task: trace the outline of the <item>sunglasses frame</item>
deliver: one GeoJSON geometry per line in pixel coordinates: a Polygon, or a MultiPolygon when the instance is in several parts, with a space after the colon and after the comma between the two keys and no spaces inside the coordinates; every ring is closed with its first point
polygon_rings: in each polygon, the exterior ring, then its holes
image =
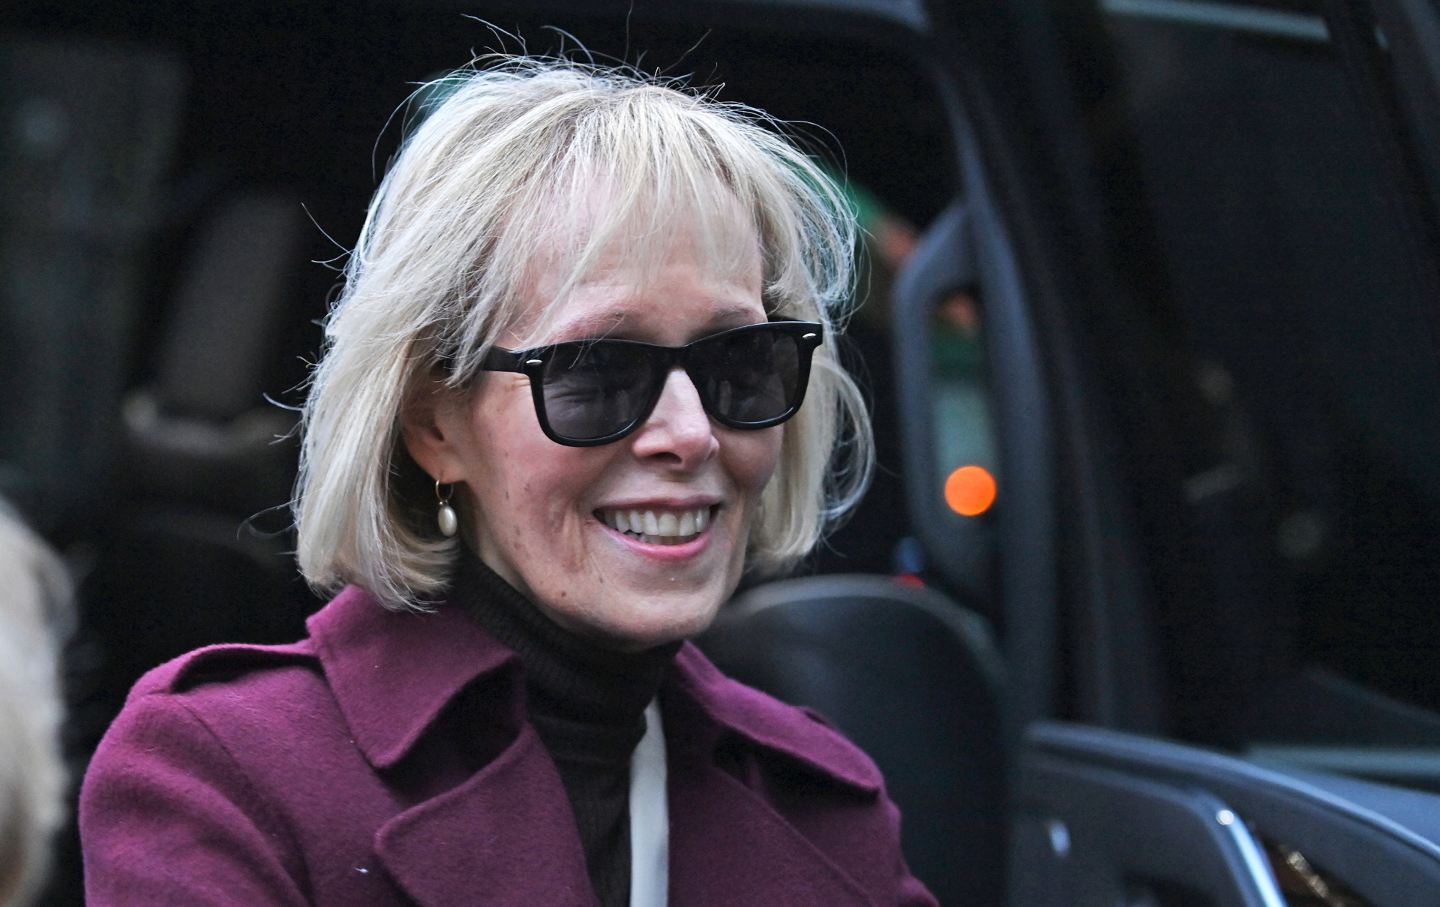
{"type": "Polygon", "coordinates": [[[482,370],[521,373],[529,378],[535,410],[542,430],[547,437],[559,444],[572,447],[592,447],[616,442],[634,432],[649,418],[663,393],[665,381],[676,366],[682,368],[699,392],[700,385],[689,372],[689,359],[695,347],[739,334],[764,331],[793,335],[797,346],[799,376],[795,401],[783,414],[768,419],[756,421],[735,420],[713,412],[704,394],[700,393],[702,405],[710,418],[727,427],[744,430],[758,430],[781,424],[794,416],[804,401],[814,350],[823,343],[823,326],[817,322],[793,321],[770,321],[723,330],[678,347],[665,346],[637,341],[608,338],[568,341],[518,351],[492,346],[481,364],[482,370]],[[546,365],[559,353],[596,343],[617,344],[632,347],[646,356],[659,359],[664,377],[651,391],[650,398],[642,408],[638,416],[616,431],[593,439],[570,438],[557,433],[550,424],[544,400],[544,376],[546,365]]]}

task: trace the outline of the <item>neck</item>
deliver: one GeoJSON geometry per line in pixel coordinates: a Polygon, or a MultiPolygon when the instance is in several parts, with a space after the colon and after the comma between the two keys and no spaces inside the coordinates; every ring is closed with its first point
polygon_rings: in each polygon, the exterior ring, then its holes
{"type": "Polygon", "coordinates": [[[559,718],[597,726],[643,732],[642,711],[655,696],[680,642],[634,652],[621,652],[561,627],[476,557],[471,555],[463,559],[456,576],[452,598],[468,610],[481,625],[502,644],[516,652],[524,666],[531,716],[541,720],[559,718]]]}

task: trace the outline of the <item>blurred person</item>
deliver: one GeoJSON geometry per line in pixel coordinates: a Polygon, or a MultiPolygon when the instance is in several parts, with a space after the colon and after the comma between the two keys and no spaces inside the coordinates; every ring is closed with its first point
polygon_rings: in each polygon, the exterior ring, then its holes
{"type": "Polygon", "coordinates": [[[449,76],[377,191],[335,307],[304,411],[302,469],[295,505],[300,568],[314,587],[339,593],[308,622],[309,638],[288,646],[213,646],[173,661],[142,678],[91,763],[80,805],[89,904],[541,904],[546,905],[933,904],[899,852],[899,816],[872,761],[819,719],[724,678],[693,645],[747,570],[761,576],[796,564],[863,492],[872,459],[867,411],[832,351],[833,314],[851,292],[855,226],[838,188],[758,113],[616,69],[512,57],[449,76]]]}
{"type": "Polygon", "coordinates": [[[44,882],[51,858],[52,840],[66,814],[63,805],[66,775],[60,752],[59,731],[63,713],[58,666],[59,649],[70,621],[70,582],[62,562],[4,501],[0,500],[0,623],[0,906],[13,907],[30,904],[44,882]]]}

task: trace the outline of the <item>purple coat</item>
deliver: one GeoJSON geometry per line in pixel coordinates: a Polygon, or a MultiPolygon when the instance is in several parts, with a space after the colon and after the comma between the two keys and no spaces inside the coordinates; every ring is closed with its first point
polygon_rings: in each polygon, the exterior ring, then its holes
{"type": "MultiPolygon", "coordinates": [[[[579,837],[556,767],[526,719],[517,659],[456,607],[425,615],[387,612],[353,586],[309,619],[309,638],[287,646],[220,646],[199,650],[152,671],[138,683],[95,756],[81,792],[80,815],[89,905],[217,905],[594,905],[579,837]]],[[[899,817],[871,760],[817,718],[727,679],[687,643],[659,693],[667,741],[671,905],[923,905],[935,902],[906,869],[899,847],[899,817]]]]}

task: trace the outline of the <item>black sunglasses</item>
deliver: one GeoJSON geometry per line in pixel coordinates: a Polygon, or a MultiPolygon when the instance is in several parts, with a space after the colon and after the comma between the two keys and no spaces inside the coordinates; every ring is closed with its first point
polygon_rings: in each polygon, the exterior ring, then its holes
{"type": "Polygon", "coordinates": [[[805,396],[813,350],[822,343],[822,325],[814,322],[778,321],[732,328],[675,348],[628,340],[598,339],[571,341],[520,351],[492,347],[481,366],[485,370],[523,373],[529,377],[536,411],[543,433],[558,444],[577,447],[596,446],[616,441],[636,430],[652,414],[672,368],[682,367],[692,380],[706,413],[720,424],[737,429],[762,429],[785,422],[797,412],[805,396]]]}

